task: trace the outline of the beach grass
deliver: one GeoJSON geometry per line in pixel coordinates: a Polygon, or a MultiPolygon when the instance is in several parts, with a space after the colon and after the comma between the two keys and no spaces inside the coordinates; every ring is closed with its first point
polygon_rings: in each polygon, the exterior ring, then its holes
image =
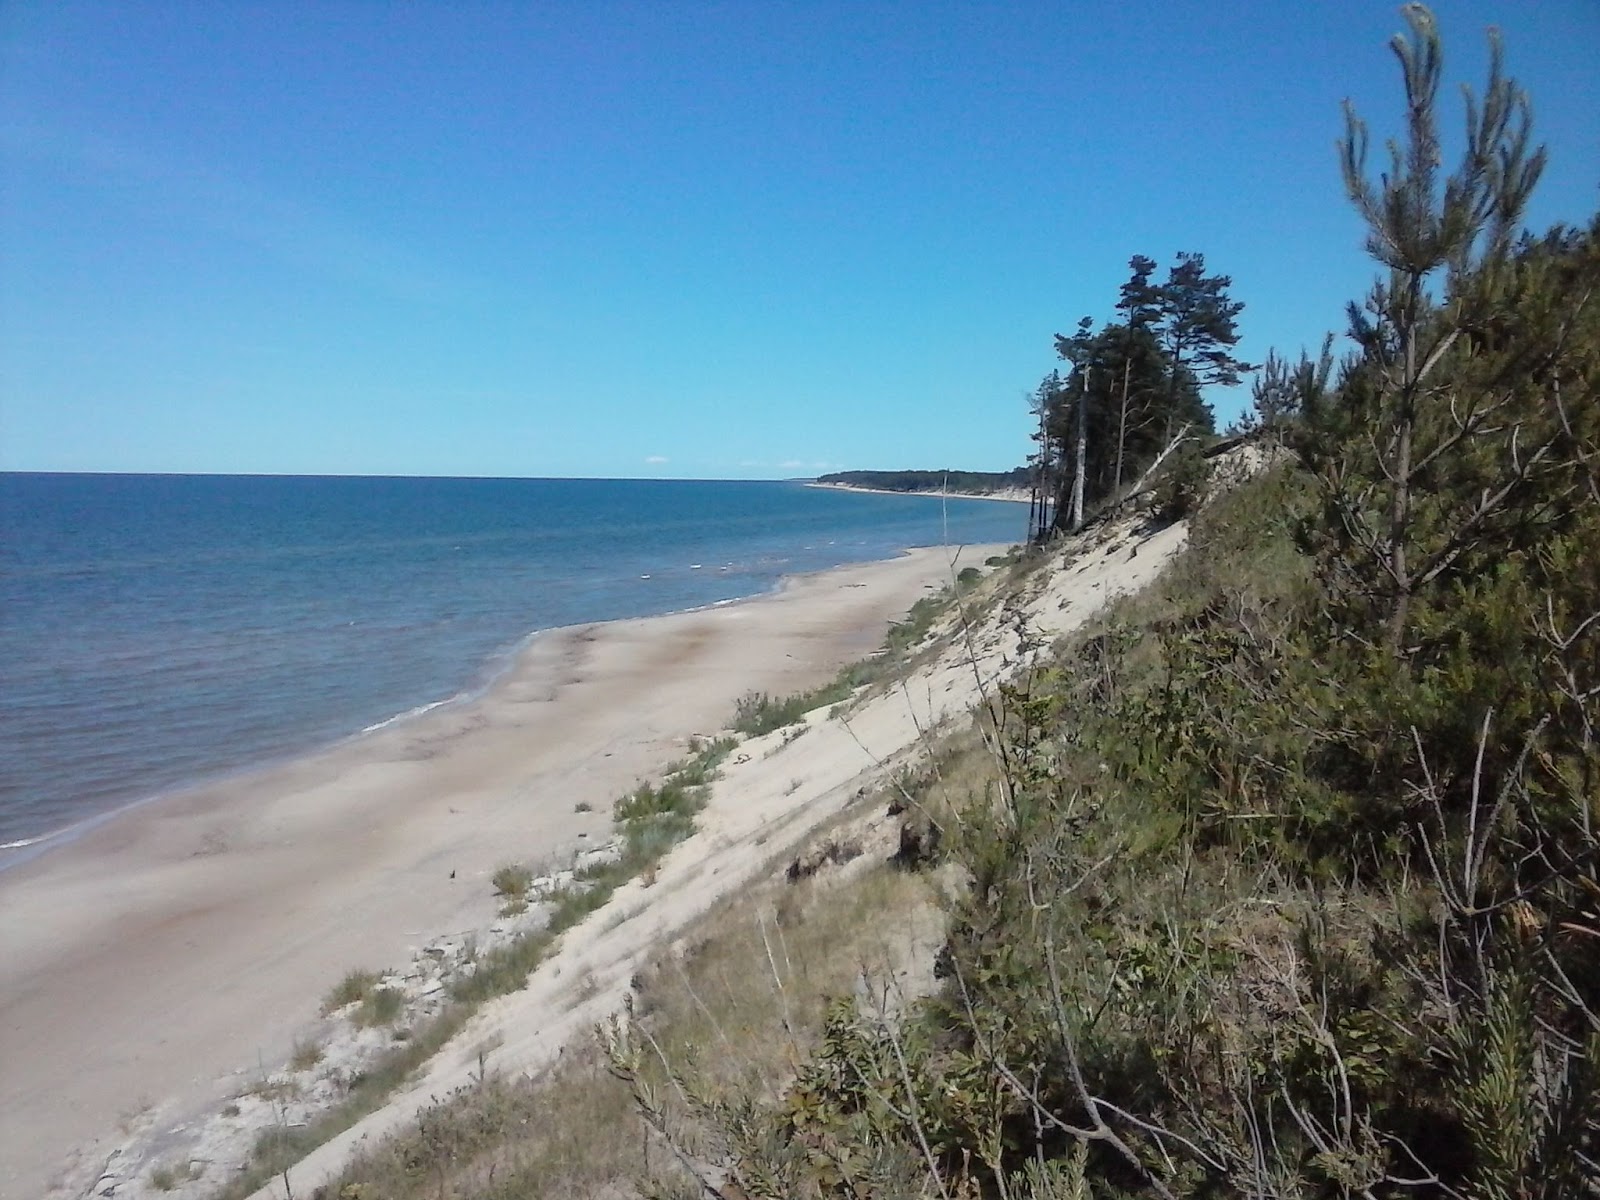
{"type": "Polygon", "coordinates": [[[391,1025],[402,1015],[405,1005],[404,992],[392,987],[375,987],[368,991],[352,1016],[352,1021],[359,1027],[374,1027],[391,1025]]]}
{"type": "Polygon", "coordinates": [[[324,998],[320,1011],[325,1016],[365,999],[368,993],[377,983],[380,977],[376,972],[360,968],[350,970],[324,998]]]}
{"type": "Polygon", "coordinates": [[[521,899],[526,897],[531,887],[534,876],[532,870],[523,864],[506,864],[498,868],[491,877],[491,884],[498,895],[510,899],[521,899]]]}
{"type": "Polygon", "coordinates": [[[300,1039],[294,1043],[289,1062],[292,1069],[298,1071],[307,1071],[314,1067],[322,1060],[324,1053],[322,1046],[313,1039],[300,1039]]]}

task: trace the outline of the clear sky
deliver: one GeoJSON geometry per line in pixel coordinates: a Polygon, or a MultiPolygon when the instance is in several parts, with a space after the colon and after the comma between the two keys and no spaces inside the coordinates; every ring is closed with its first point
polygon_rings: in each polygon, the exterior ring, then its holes
{"type": "MultiPolygon", "coordinates": [[[[1108,318],[1130,256],[1194,250],[1235,280],[1246,358],[1315,343],[1374,275],[1339,187],[1334,149],[1346,95],[1370,118],[1378,144],[1399,122],[1398,70],[1384,42],[1403,22],[1390,0],[1325,2],[782,3],[432,2],[6,3],[0,5],[0,461],[4,469],[773,478],[841,468],[1010,468],[1028,452],[1025,395],[1053,365],[1052,337],[1086,314],[1108,318]]],[[[1485,27],[1498,23],[1553,157],[1530,221],[1585,221],[1600,201],[1600,2],[1451,0],[1437,5],[1452,82],[1482,80],[1485,27]]],[[[1248,399],[1242,388],[1211,396],[1224,421],[1248,399]]]]}

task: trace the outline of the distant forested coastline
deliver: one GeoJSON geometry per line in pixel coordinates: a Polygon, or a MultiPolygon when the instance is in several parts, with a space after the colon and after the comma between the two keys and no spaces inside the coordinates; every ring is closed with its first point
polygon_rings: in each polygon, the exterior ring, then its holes
{"type": "Polygon", "coordinates": [[[816,482],[827,485],[900,492],[950,492],[984,494],[1029,488],[1033,482],[1029,467],[1019,467],[1005,472],[954,471],[946,470],[849,471],[819,476],[816,482]]]}

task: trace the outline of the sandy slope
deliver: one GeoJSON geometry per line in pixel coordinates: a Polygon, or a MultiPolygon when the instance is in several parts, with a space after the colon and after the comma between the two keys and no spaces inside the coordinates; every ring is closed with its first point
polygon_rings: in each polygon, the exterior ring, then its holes
{"type": "MultiPolygon", "coordinates": [[[[291,1173],[296,1193],[306,1195],[331,1176],[359,1144],[401,1126],[436,1098],[469,1083],[480,1049],[490,1048],[490,1067],[509,1072],[536,1071],[620,1007],[634,972],[706,910],[771,868],[772,857],[847,804],[888,767],[915,754],[921,730],[971,710],[985,687],[1016,668],[1022,657],[1013,623],[994,619],[972,632],[973,655],[958,645],[918,673],[907,685],[860,706],[846,722],[815,712],[804,735],[789,739],[783,730],[748,743],[723,770],[696,834],[670,855],[650,888],[636,881],[622,888],[607,906],[566,936],[557,954],[534,974],[527,989],[489,1004],[389,1105],[317,1151],[291,1173]]],[[[1081,625],[1115,595],[1137,589],[1152,580],[1185,542],[1186,528],[1180,524],[1149,535],[1114,529],[1072,549],[1069,563],[1038,575],[1019,607],[1031,631],[1048,639],[1081,625]]],[[[278,1194],[269,1188],[257,1193],[258,1200],[278,1194]]]]}
{"type": "MultiPolygon", "coordinates": [[[[682,752],[688,735],[720,727],[738,696],[753,688],[783,694],[814,685],[881,642],[886,623],[951,574],[948,553],[926,549],[895,560],[795,579],[780,595],[706,611],[559,631],[537,639],[511,674],[482,700],[399,724],[302,761],[146,806],[0,878],[0,1193],[21,1200],[46,1194],[81,1195],[131,1127],[171,1124],[217,1105],[264,1063],[278,1063],[328,987],[349,967],[403,962],[412,947],[439,933],[482,926],[494,916],[488,875],[504,861],[538,861],[608,829],[611,799],[682,752]]],[[[583,948],[608,964],[640,951],[639,936],[705,905],[686,877],[715,869],[748,819],[783,819],[765,799],[679,857],[661,912],[623,927],[631,941],[573,937],[561,986],[583,972],[583,948]]],[[[556,1026],[541,1034],[549,991],[539,988],[491,1010],[465,1035],[470,1046],[503,1026],[517,1062],[551,1054],[556,1026]]],[[[400,1120],[435,1083],[402,1096],[383,1121],[400,1120]]],[[[436,1068],[447,1075],[464,1057],[450,1047],[436,1068]]],[[[960,564],[981,563],[991,547],[967,550],[960,564]]],[[[343,1142],[318,1159],[324,1167],[342,1153],[343,1142]]]]}

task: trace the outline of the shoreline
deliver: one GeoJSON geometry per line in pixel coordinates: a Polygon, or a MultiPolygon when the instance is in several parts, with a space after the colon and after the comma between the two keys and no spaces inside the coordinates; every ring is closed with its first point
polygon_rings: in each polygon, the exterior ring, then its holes
{"type": "Polygon", "coordinates": [[[1032,503],[1032,497],[1017,490],[1002,492],[984,493],[938,490],[922,490],[914,491],[864,487],[857,485],[834,483],[825,483],[813,480],[803,486],[825,490],[878,495],[990,501],[1013,503],[1032,503]]]}
{"type": "Polygon", "coordinates": [[[792,581],[826,574],[831,571],[893,561],[909,553],[935,547],[905,547],[894,558],[861,560],[777,577],[767,587],[747,594],[652,614],[538,628],[526,632],[480,660],[462,687],[443,698],[412,705],[359,729],[329,737],[314,737],[300,746],[271,752],[124,800],[59,827],[0,844],[0,876],[62,848],[106,825],[147,807],[204,789],[220,788],[257,775],[284,768],[436,712],[474,703],[489,695],[531,649],[537,639],[567,630],[703,612],[781,594],[792,581]]]}
{"type": "Polygon", "coordinates": [[[887,625],[929,589],[948,581],[950,548],[922,548],[894,558],[783,578],[772,592],[671,614],[534,632],[484,694],[395,721],[292,761],[143,802],[0,874],[0,919],[12,967],[0,985],[0,1037],[8,1067],[0,1084],[0,1124],[28,1155],[7,1164],[0,1195],[42,1195],[63,1157],[77,1155],[78,1177],[128,1122],[185,1120],[236,1089],[260,1061],[279,1060],[343,971],[400,960],[420,939],[492,921],[496,905],[487,877],[505,861],[547,859],[609,831],[611,801],[680,753],[687,738],[725,725],[738,698],[750,690],[787,693],[815,685],[880,644],[887,625]]]}

